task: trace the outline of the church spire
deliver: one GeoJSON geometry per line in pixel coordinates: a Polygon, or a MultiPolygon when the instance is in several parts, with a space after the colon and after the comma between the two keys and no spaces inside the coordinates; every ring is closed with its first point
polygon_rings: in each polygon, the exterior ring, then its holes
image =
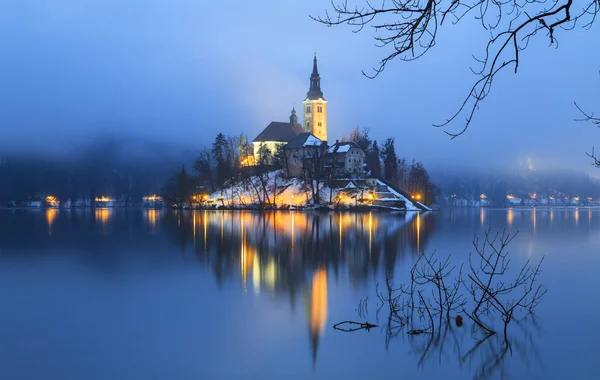
{"type": "Polygon", "coordinates": [[[309,90],[307,94],[307,99],[311,100],[324,99],[323,94],[320,87],[320,77],[318,71],[316,53],[313,60],[313,69],[312,73],[310,77],[310,86],[309,90]]]}
{"type": "Polygon", "coordinates": [[[290,119],[290,124],[295,125],[299,124],[298,123],[298,117],[297,117],[295,108],[294,106],[291,112],[290,119]]]}

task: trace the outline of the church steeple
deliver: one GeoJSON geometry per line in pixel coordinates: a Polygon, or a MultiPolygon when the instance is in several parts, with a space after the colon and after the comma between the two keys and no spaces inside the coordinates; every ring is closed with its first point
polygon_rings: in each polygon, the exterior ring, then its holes
{"type": "Polygon", "coordinates": [[[312,73],[310,77],[310,86],[309,90],[307,94],[307,99],[311,100],[324,99],[323,94],[320,87],[320,77],[318,71],[316,53],[313,60],[313,69],[312,73]]]}
{"type": "Polygon", "coordinates": [[[290,124],[295,125],[299,124],[298,123],[298,118],[296,114],[295,108],[294,106],[291,112],[290,119],[290,124]]]}
{"type": "Polygon", "coordinates": [[[326,118],[327,106],[327,102],[324,98],[320,85],[320,76],[318,70],[316,53],[313,59],[313,69],[310,78],[310,86],[306,98],[303,102],[304,110],[304,114],[303,127],[305,132],[309,132],[311,133],[323,141],[327,141],[327,122],[326,118]]]}

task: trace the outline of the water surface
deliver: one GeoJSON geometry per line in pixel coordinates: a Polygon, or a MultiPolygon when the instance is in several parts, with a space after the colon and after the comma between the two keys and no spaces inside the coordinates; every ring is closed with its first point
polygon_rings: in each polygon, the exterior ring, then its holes
{"type": "Polygon", "coordinates": [[[457,378],[600,379],[598,314],[600,247],[600,210],[580,209],[449,209],[433,213],[349,213],[196,211],[192,212],[111,209],[93,210],[0,210],[0,367],[6,379],[127,379],[390,378],[457,378]],[[469,324],[452,330],[447,340],[428,349],[426,336],[410,337],[403,333],[387,341],[384,327],[348,334],[331,329],[334,322],[349,319],[385,324],[385,317],[376,313],[375,285],[389,274],[404,277],[422,252],[450,255],[455,264],[467,261],[473,236],[489,229],[520,232],[510,247],[514,267],[545,257],[542,281],[550,291],[537,310],[536,317],[510,327],[513,353],[503,354],[501,339],[493,338],[475,348],[469,324]],[[358,316],[358,303],[368,296],[368,314],[358,316]]]}

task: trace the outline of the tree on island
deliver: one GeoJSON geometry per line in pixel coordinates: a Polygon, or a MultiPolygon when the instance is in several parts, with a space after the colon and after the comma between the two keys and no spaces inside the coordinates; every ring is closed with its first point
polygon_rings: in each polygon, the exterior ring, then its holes
{"type": "Polygon", "coordinates": [[[370,148],[366,153],[366,163],[371,172],[372,175],[378,177],[381,175],[381,164],[380,157],[381,153],[376,139],[372,144],[370,148]]]}
{"type": "Polygon", "coordinates": [[[397,181],[398,167],[398,157],[397,157],[394,144],[395,140],[393,137],[390,137],[385,140],[380,154],[383,162],[383,167],[384,177],[386,181],[395,182],[397,181]]]}
{"type": "Polygon", "coordinates": [[[199,177],[199,182],[208,187],[212,191],[216,190],[216,186],[213,175],[213,171],[211,153],[208,149],[204,148],[200,153],[194,165],[194,169],[199,177]]]}
{"type": "Polygon", "coordinates": [[[162,194],[164,199],[175,207],[178,208],[183,208],[191,205],[192,198],[196,185],[196,179],[188,174],[183,165],[182,164],[181,170],[171,177],[165,188],[163,189],[162,194]]]}
{"type": "Polygon", "coordinates": [[[216,137],[212,145],[211,153],[213,159],[216,164],[216,183],[218,187],[222,187],[226,180],[230,178],[232,170],[232,159],[230,151],[228,142],[225,136],[220,132],[216,137]]]}

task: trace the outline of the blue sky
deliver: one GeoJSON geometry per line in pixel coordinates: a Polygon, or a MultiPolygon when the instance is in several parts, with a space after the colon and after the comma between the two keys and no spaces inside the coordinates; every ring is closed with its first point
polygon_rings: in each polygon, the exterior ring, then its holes
{"type": "Polygon", "coordinates": [[[518,74],[507,71],[499,76],[466,135],[452,141],[439,129],[432,127],[453,113],[474,80],[468,66],[474,63],[471,55],[481,53],[487,34],[473,22],[444,28],[435,48],[420,60],[411,63],[393,62],[375,81],[364,78],[360,71],[374,66],[385,52],[375,47],[369,30],[356,35],[347,27],[328,28],[308,18],[321,13],[330,5],[323,1],[246,1],[210,2],[187,0],[156,1],[22,0],[0,3],[0,150],[30,149],[62,153],[105,135],[115,135],[127,141],[161,141],[197,151],[212,141],[216,133],[257,135],[270,121],[286,121],[294,103],[298,109],[308,89],[313,52],[317,51],[323,91],[328,101],[329,138],[339,138],[357,126],[370,128],[373,138],[395,137],[399,155],[424,161],[430,167],[476,166],[511,167],[530,158],[537,168],[558,167],[594,172],[584,152],[600,141],[600,129],[573,120],[579,116],[572,101],[600,112],[600,51],[597,47],[598,28],[559,33],[560,48],[548,48],[548,41],[540,35],[522,55],[518,74]]]}

